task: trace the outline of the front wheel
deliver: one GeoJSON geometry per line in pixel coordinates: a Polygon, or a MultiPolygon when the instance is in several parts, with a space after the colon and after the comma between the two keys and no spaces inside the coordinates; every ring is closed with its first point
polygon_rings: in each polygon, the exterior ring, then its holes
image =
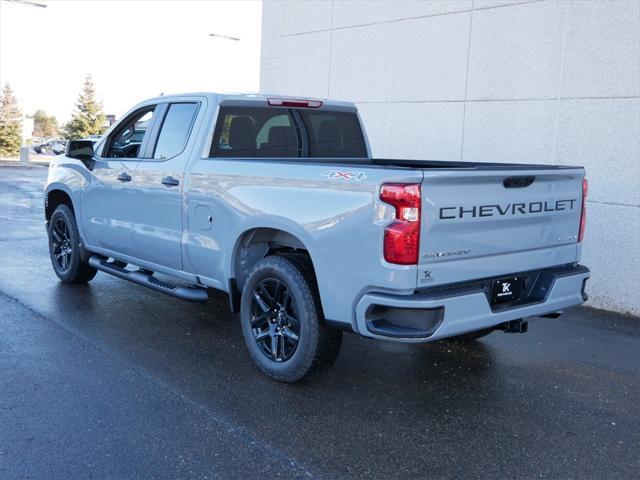
{"type": "Polygon", "coordinates": [[[244,338],[251,357],[262,371],[276,380],[292,383],[330,367],[338,356],[342,339],[342,331],[330,328],[323,322],[321,306],[310,260],[303,254],[283,254],[264,258],[252,269],[244,286],[241,301],[241,319],[244,338]]]}
{"type": "Polygon", "coordinates": [[[49,248],[51,262],[55,273],[62,282],[70,284],[86,283],[95,277],[97,270],[93,268],[86,262],[82,260],[80,253],[80,238],[74,214],[68,205],[62,204],[57,207],[52,215],[48,226],[49,248]]]}

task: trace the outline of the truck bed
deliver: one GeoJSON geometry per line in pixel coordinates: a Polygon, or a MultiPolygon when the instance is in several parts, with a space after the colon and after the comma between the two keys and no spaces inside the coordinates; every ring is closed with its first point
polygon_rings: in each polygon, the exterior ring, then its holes
{"type": "Polygon", "coordinates": [[[454,161],[421,160],[399,159],[384,159],[372,158],[368,163],[379,166],[402,167],[424,169],[455,169],[478,170],[501,170],[505,169],[516,170],[553,170],[579,168],[572,166],[511,163],[474,162],[454,161]]]}

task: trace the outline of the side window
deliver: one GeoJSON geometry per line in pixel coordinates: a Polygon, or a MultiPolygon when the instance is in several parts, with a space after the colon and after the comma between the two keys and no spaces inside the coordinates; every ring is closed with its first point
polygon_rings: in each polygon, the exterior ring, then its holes
{"type": "Polygon", "coordinates": [[[187,142],[198,108],[198,103],[175,103],[170,105],[163,122],[153,156],[154,159],[167,159],[175,156],[182,152],[187,142]]]}
{"type": "Polygon", "coordinates": [[[289,111],[281,108],[247,107],[221,107],[214,135],[210,157],[260,157],[281,158],[298,156],[298,140],[294,124],[289,111]]]}
{"type": "Polygon", "coordinates": [[[148,128],[153,118],[155,106],[150,106],[139,110],[127,118],[109,137],[105,151],[104,157],[109,158],[139,158],[141,153],[140,148],[148,132],[148,128]]]}

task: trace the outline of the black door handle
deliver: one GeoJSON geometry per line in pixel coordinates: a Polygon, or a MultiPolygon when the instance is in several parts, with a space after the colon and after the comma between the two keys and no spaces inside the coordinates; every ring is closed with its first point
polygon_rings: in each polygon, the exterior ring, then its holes
{"type": "Polygon", "coordinates": [[[179,185],[179,181],[173,177],[171,176],[169,176],[162,179],[161,183],[167,186],[175,186],[179,185]]]}
{"type": "Polygon", "coordinates": [[[118,180],[122,182],[128,182],[132,180],[132,177],[127,173],[125,172],[121,172],[117,177],[118,180]]]}

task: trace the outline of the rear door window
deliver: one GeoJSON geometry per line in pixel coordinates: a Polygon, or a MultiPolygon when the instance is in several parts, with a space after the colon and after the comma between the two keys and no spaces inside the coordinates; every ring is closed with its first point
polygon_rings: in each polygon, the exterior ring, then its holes
{"type": "Polygon", "coordinates": [[[183,151],[187,142],[198,108],[198,103],[174,103],[170,105],[163,122],[156,145],[153,158],[161,160],[171,158],[177,155],[183,151]]]}
{"type": "Polygon", "coordinates": [[[223,107],[221,107],[219,115],[211,151],[211,156],[218,157],[273,157],[282,158],[298,156],[298,138],[291,114],[288,110],[279,108],[223,107]]]}

